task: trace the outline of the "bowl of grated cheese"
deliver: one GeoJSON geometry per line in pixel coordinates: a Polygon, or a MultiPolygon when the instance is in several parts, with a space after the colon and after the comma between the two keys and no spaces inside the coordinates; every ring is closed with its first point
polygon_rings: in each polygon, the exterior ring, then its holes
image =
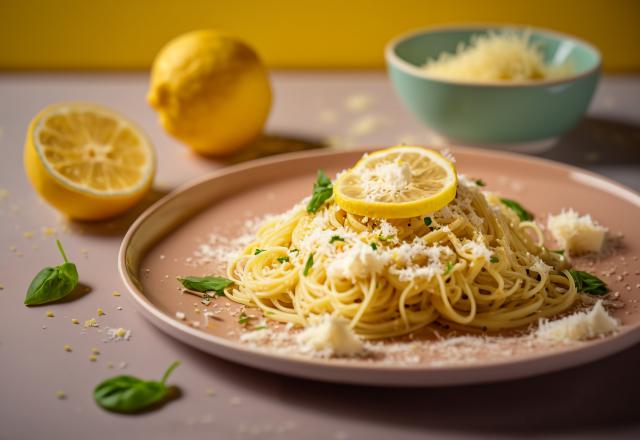
{"type": "Polygon", "coordinates": [[[429,128],[449,141],[460,143],[505,148],[535,142],[545,142],[558,137],[576,125],[589,106],[600,76],[601,56],[595,47],[577,38],[542,29],[508,26],[477,26],[470,26],[423,29],[399,36],[387,44],[385,54],[390,79],[400,99],[411,112],[429,128]]]}

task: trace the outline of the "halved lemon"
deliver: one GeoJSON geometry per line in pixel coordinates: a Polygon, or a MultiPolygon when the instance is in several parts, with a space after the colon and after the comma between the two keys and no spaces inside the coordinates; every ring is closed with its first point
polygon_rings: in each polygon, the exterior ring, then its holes
{"type": "Polygon", "coordinates": [[[140,128],[120,114],[105,107],[87,103],[61,103],[46,107],[31,122],[27,133],[24,150],[24,161],[26,173],[35,189],[46,201],[71,218],[83,220],[99,220],[114,216],[130,208],[150,189],[155,171],[155,155],[152,145],[140,128]]]}
{"type": "Polygon", "coordinates": [[[334,195],[336,203],[347,212],[373,218],[407,218],[421,215],[439,210],[448,204],[455,198],[457,186],[457,173],[452,163],[436,151],[416,146],[396,146],[366,155],[351,169],[340,175],[334,186],[334,195]]]}

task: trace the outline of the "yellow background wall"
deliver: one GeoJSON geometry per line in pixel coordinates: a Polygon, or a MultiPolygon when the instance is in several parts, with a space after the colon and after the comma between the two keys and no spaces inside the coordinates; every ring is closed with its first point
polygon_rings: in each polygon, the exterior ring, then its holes
{"type": "Polygon", "coordinates": [[[307,1],[301,0],[233,0],[221,1],[175,0],[0,0],[0,69],[146,69],[164,42],[185,31],[209,27],[222,29],[240,36],[256,48],[271,67],[369,68],[383,66],[383,46],[393,36],[412,28],[439,24],[468,22],[521,23],[550,28],[582,37],[599,47],[604,56],[605,68],[611,71],[640,70],[640,0],[531,0],[527,1],[509,0],[482,1],[478,0],[342,0],[307,1]]]}

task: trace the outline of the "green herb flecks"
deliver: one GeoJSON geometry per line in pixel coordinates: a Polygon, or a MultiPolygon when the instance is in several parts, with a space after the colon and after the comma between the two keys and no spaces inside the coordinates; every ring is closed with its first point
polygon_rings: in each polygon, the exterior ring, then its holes
{"type": "Polygon", "coordinates": [[[246,325],[250,320],[251,318],[244,312],[242,312],[239,316],[238,323],[242,325],[246,325]]]}
{"type": "Polygon", "coordinates": [[[424,217],[423,221],[426,226],[431,226],[432,222],[432,221],[431,217],[424,217]]]}
{"type": "Polygon", "coordinates": [[[296,249],[292,249],[288,252],[293,253],[299,253],[299,249],[295,248],[296,249]]]}
{"type": "Polygon", "coordinates": [[[224,295],[224,289],[233,284],[233,281],[223,277],[213,276],[198,277],[196,276],[188,276],[184,277],[178,277],[178,281],[183,285],[183,287],[189,290],[199,292],[215,292],[215,296],[220,296],[224,295]]]}
{"type": "Polygon", "coordinates": [[[335,242],[335,241],[339,241],[344,242],[345,240],[344,238],[338,235],[333,235],[330,240],[329,243],[331,244],[335,242]]]}
{"type": "Polygon", "coordinates": [[[257,255],[265,251],[265,249],[256,248],[254,252],[254,255],[257,255]]]}
{"type": "Polygon", "coordinates": [[[64,263],[58,266],[50,267],[46,267],[39,272],[30,283],[24,302],[25,305],[36,305],[48,303],[64,298],[72,292],[77,287],[79,279],[77,269],[74,263],[69,262],[60,241],[56,240],[59,251],[63,257],[64,263]]]}
{"type": "Polygon", "coordinates": [[[605,283],[597,277],[587,272],[570,269],[569,272],[575,283],[577,291],[580,292],[592,295],[601,296],[606,294],[609,290],[605,283]]]}
{"type": "Polygon", "coordinates": [[[313,255],[315,254],[311,253],[307,259],[303,270],[303,275],[306,276],[308,275],[309,271],[313,265],[314,264],[313,255]]]}
{"type": "Polygon", "coordinates": [[[320,207],[323,203],[331,197],[333,193],[333,189],[331,181],[322,170],[318,170],[317,175],[316,181],[314,184],[312,192],[312,196],[307,206],[307,212],[311,213],[315,213],[320,207]]]}
{"type": "Polygon", "coordinates": [[[451,262],[447,262],[446,265],[446,269],[444,273],[445,276],[449,274],[452,270],[453,269],[455,264],[451,262]]]}
{"type": "Polygon", "coordinates": [[[257,326],[252,329],[254,330],[265,330],[269,328],[265,325],[259,325],[261,326],[257,326]]]}
{"type": "Polygon", "coordinates": [[[288,256],[282,256],[284,257],[279,257],[278,256],[277,261],[281,263],[289,262],[290,260],[288,256]]]}
{"type": "Polygon", "coordinates": [[[167,370],[160,381],[145,381],[132,376],[124,375],[113,377],[102,382],[94,390],[93,395],[96,402],[101,407],[110,411],[125,413],[134,413],[139,412],[163,401],[168,397],[170,388],[166,386],[166,382],[169,376],[180,363],[176,360],[167,370]]]}
{"type": "Polygon", "coordinates": [[[521,221],[530,221],[534,219],[534,215],[523,207],[517,202],[511,199],[501,198],[500,201],[506,206],[515,212],[521,221]]]}
{"type": "Polygon", "coordinates": [[[378,248],[377,244],[373,242],[371,243],[370,244],[370,245],[373,251],[376,251],[378,248]]]}
{"type": "Polygon", "coordinates": [[[499,259],[495,256],[491,256],[490,258],[490,262],[495,264],[499,262],[499,259]]]}
{"type": "Polygon", "coordinates": [[[481,187],[485,187],[486,185],[486,183],[481,179],[476,179],[475,182],[477,186],[481,187]]]}
{"type": "Polygon", "coordinates": [[[556,254],[564,256],[565,254],[565,250],[563,249],[548,249],[548,251],[549,251],[556,254]]]}
{"type": "Polygon", "coordinates": [[[392,235],[385,236],[381,235],[378,235],[378,238],[379,240],[384,242],[385,241],[391,240],[395,237],[392,235]]]}

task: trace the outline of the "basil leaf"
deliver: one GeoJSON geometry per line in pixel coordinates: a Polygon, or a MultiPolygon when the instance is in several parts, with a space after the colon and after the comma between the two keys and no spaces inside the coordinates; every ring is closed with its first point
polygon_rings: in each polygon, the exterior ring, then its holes
{"type": "Polygon", "coordinates": [[[311,213],[315,213],[320,207],[323,203],[331,197],[333,193],[333,189],[331,181],[322,170],[318,170],[316,182],[314,183],[312,192],[312,196],[307,206],[307,212],[311,213]]]}
{"type": "Polygon", "coordinates": [[[98,405],[110,411],[126,413],[133,413],[138,412],[160,402],[168,396],[168,388],[165,384],[167,379],[172,372],[181,362],[176,361],[166,371],[161,381],[147,381],[131,376],[125,375],[113,377],[102,382],[95,388],[93,393],[94,399],[98,405]]]}
{"type": "Polygon", "coordinates": [[[517,214],[521,221],[530,221],[534,219],[534,215],[530,212],[524,208],[516,201],[504,198],[501,198],[500,201],[506,206],[512,210],[517,214]]]}
{"type": "Polygon", "coordinates": [[[212,291],[215,292],[216,296],[222,296],[224,293],[224,289],[233,284],[233,281],[223,277],[211,276],[200,277],[194,276],[188,276],[184,277],[178,277],[178,280],[186,289],[199,292],[208,292],[212,291]]]}
{"type": "Polygon", "coordinates": [[[598,296],[605,295],[609,290],[605,283],[597,277],[587,272],[570,269],[569,272],[574,281],[577,291],[580,292],[598,296]]]}
{"type": "Polygon", "coordinates": [[[36,305],[48,303],[64,298],[72,292],[77,286],[79,278],[75,264],[68,261],[65,253],[59,240],[55,241],[64,260],[64,264],[53,267],[47,267],[41,270],[34,278],[29,285],[24,302],[25,305],[36,305]]]}

